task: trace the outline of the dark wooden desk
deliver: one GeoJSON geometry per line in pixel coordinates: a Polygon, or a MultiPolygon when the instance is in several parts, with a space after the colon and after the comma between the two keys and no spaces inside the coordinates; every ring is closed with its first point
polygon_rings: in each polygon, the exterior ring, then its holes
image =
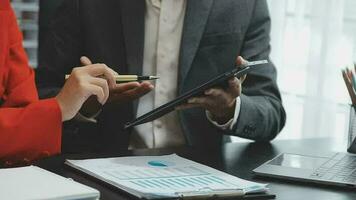
{"type": "Polygon", "coordinates": [[[43,160],[36,165],[63,176],[72,178],[77,181],[98,189],[101,193],[101,200],[124,199],[132,199],[124,193],[114,188],[104,184],[92,178],[66,167],[63,163],[65,158],[76,159],[119,156],[138,155],[161,155],[165,154],[176,153],[186,158],[191,159],[245,179],[268,183],[271,193],[276,194],[278,200],[356,200],[356,190],[339,188],[340,187],[325,186],[274,179],[257,177],[252,174],[252,170],[264,162],[283,152],[298,153],[315,153],[329,151],[337,144],[331,139],[307,139],[305,140],[288,140],[276,141],[270,144],[246,143],[229,143],[225,145],[220,149],[213,149],[204,151],[191,148],[162,149],[150,150],[138,150],[119,153],[112,155],[63,155],[43,160]]]}

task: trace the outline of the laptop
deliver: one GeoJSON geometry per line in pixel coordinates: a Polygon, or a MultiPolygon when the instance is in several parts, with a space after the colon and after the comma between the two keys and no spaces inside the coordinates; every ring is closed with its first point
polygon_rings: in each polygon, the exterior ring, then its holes
{"type": "Polygon", "coordinates": [[[325,153],[322,155],[303,155],[291,153],[283,153],[270,160],[253,170],[255,174],[263,176],[302,181],[306,182],[310,182],[347,187],[356,188],[356,154],[337,152],[339,153],[325,153]]]}

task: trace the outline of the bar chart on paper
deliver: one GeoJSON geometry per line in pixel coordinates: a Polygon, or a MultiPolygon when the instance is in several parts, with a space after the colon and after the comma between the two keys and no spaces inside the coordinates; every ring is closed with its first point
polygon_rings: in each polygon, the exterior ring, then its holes
{"type": "Polygon", "coordinates": [[[105,174],[121,181],[128,181],[138,187],[150,189],[155,188],[161,189],[163,188],[168,189],[172,188],[176,190],[177,188],[181,188],[206,187],[217,187],[221,186],[225,188],[228,187],[232,189],[237,187],[237,185],[224,180],[216,176],[210,174],[197,168],[192,166],[186,167],[175,167],[169,168],[165,167],[150,169],[141,169],[122,171],[118,170],[104,171],[105,174]]]}
{"type": "Polygon", "coordinates": [[[238,190],[245,192],[249,192],[253,191],[262,192],[266,190],[266,185],[247,181],[230,175],[192,161],[185,159],[173,154],[174,155],[160,156],[128,157],[103,159],[81,160],[69,160],[65,163],[95,177],[103,180],[122,189],[130,192],[140,197],[152,198],[163,197],[176,197],[178,194],[190,192],[208,192],[215,191],[238,190]]]}

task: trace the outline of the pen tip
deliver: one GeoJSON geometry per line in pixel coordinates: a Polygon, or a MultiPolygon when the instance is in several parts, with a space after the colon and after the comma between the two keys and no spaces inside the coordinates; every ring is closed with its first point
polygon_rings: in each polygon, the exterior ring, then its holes
{"type": "Polygon", "coordinates": [[[150,79],[159,79],[159,77],[157,76],[150,76],[150,79]]]}

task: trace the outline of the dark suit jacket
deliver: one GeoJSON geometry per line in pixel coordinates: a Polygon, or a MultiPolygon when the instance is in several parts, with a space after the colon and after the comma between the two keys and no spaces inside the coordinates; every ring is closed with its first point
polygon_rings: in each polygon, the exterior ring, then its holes
{"type": "MultiPolygon", "coordinates": [[[[95,62],[105,63],[121,74],[141,74],[142,70],[145,4],[143,0],[66,0],[53,21],[50,34],[46,36],[47,42],[41,46],[40,64],[37,77],[38,86],[43,95],[50,93],[54,94],[62,86],[64,74],[70,73],[73,66],[79,66],[79,56],[84,55],[88,56],[95,62]]],[[[236,57],[240,55],[249,60],[269,59],[270,49],[270,20],[266,0],[209,0],[199,1],[189,0],[187,4],[179,62],[179,80],[178,85],[180,94],[200,84],[217,75],[233,68],[236,57]]],[[[275,138],[285,124],[285,112],[281,103],[281,98],[276,83],[276,70],[272,63],[266,67],[262,67],[249,75],[243,85],[243,93],[241,97],[241,109],[238,121],[233,131],[222,131],[218,129],[207,120],[204,109],[192,109],[180,112],[180,121],[187,140],[190,145],[207,147],[220,145],[224,133],[259,141],[268,141],[275,138]]],[[[74,125],[77,133],[67,134],[74,135],[82,144],[85,139],[90,143],[90,139],[96,142],[101,140],[115,148],[120,146],[126,148],[128,134],[122,130],[123,123],[132,119],[136,111],[137,103],[126,105],[113,105],[105,106],[97,125],[74,125]]]]}

